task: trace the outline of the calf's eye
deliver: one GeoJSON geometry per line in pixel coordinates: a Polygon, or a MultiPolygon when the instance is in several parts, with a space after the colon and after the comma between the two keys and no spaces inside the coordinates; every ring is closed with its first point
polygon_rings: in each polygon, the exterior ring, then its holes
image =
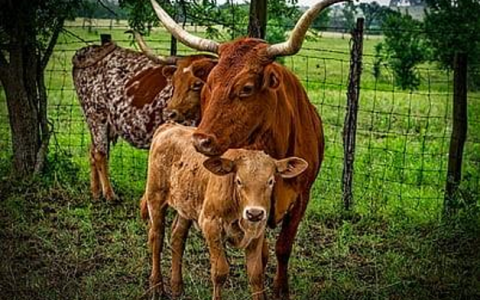
{"type": "Polygon", "coordinates": [[[203,83],[201,81],[198,81],[194,82],[191,88],[194,91],[198,91],[203,87],[203,83]]]}
{"type": "Polygon", "coordinates": [[[235,182],[237,186],[241,186],[242,184],[239,178],[237,178],[236,177],[235,182]]]}
{"type": "Polygon", "coordinates": [[[272,187],[273,186],[275,182],[273,177],[271,178],[270,178],[268,182],[268,186],[272,187]]]}

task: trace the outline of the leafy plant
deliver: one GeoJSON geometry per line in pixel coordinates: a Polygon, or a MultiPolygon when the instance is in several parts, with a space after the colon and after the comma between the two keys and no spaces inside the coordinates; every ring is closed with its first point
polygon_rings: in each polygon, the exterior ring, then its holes
{"type": "Polygon", "coordinates": [[[383,32],[385,37],[385,41],[381,43],[381,46],[377,46],[377,52],[383,53],[377,57],[384,56],[380,59],[385,61],[392,70],[394,75],[396,85],[403,89],[417,89],[420,83],[420,76],[416,69],[417,65],[426,61],[428,57],[428,47],[422,34],[422,23],[413,19],[409,14],[403,15],[396,12],[392,12],[386,17],[382,27],[383,32]]]}

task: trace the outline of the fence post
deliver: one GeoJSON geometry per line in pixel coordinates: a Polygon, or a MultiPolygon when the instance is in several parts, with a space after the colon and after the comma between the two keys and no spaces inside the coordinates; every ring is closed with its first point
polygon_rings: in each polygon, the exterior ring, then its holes
{"type": "Polygon", "coordinates": [[[110,34],[101,34],[100,36],[102,46],[103,45],[112,41],[112,38],[110,34]]]}
{"type": "Polygon", "coordinates": [[[452,214],[456,207],[456,196],[462,173],[461,171],[462,167],[463,150],[467,134],[467,57],[465,53],[455,53],[454,70],[453,126],[450,143],[448,166],[444,203],[444,213],[448,215],[452,214]]]}
{"type": "Polygon", "coordinates": [[[357,124],[358,105],[360,93],[360,82],[362,70],[363,40],[363,34],[364,18],[357,18],[356,28],[352,32],[351,62],[350,67],[348,92],[347,93],[347,103],[343,134],[344,157],[343,180],[343,184],[342,188],[343,192],[343,200],[345,209],[350,210],[354,200],[352,191],[355,151],[356,130],[357,124]]]}

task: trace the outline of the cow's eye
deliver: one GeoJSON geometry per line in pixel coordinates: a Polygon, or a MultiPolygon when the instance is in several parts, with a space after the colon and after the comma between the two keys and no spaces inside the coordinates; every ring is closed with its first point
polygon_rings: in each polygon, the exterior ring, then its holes
{"type": "Polygon", "coordinates": [[[252,84],[247,84],[243,86],[239,94],[239,97],[247,97],[253,94],[254,90],[254,85],[252,84]]]}
{"type": "Polygon", "coordinates": [[[199,91],[203,86],[203,82],[199,81],[195,81],[191,87],[192,90],[195,91],[199,91]]]}
{"type": "Polygon", "coordinates": [[[241,185],[242,187],[242,183],[241,180],[237,177],[235,180],[236,185],[240,187],[241,185]]]}

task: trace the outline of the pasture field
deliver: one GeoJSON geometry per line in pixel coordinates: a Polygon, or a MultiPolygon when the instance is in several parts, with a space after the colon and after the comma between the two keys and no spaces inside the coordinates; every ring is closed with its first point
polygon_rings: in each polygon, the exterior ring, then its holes
{"type": "MultiPolygon", "coordinates": [[[[418,91],[401,91],[394,86],[391,72],[383,66],[380,79],[373,78],[374,47],[382,37],[366,39],[359,114],[354,184],[355,208],[349,212],[343,211],[341,180],[343,165],[342,134],[350,60],[348,36],[324,34],[322,38],[306,41],[302,51],[296,56],[285,58],[284,64],[297,74],[322,117],[325,126],[326,156],[314,188],[307,213],[301,225],[290,266],[291,299],[480,299],[480,226],[478,211],[480,176],[480,93],[469,92],[469,132],[464,157],[464,181],[461,187],[461,204],[472,204],[450,220],[441,217],[452,117],[452,75],[426,63],[419,68],[422,80],[418,91]]],[[[113,147],[110,160],[112,182],[122,202],[113,204],[93,200],[89,195],[89,167],[87,154],[90,137],[74,92],[71,75],[71,58],[76,50],[86,44],[78,39],[99,43],[99,33],[110,33],[120,46],[133,47],[122,23],[113,28],[95,27],[89,33],[77,20],[60,38],[45,75],[49,96],[49,116],[54,125],[55,134],[51,142],[50,165],[45,175],[28,182],[10,179],[9,174],[10,139],[5,94],[0,90],[0,290],[0,299],[146,299],[151,259],[146,244],[146,226],[139,216],[138,202],[144,188],[147,152],[135,149],[122,141],[113,147]]],[[[201,235],[194,229],[190,233],[185,256],[185,299],[209,299],[211,294],[208,254],[201,235]]],[[[225,299],[250,299],[242,254],[239,250],[228,249],[232,272],[225,288],[225,299]]],[[[159,53],[168,54],[169,37],[163,30],[155,29],[147,41],[159,53]]],[[[270,294],[275,267],[274,241],[279,229],[269,231],[271,257],[267,272],[267,289],[270,294]]],[[[163,272],[168,279],[170,249],[167,240],[163,272]]],[[[191,53],[183,45],[179,45],[179,54],[191,53]]]]}

